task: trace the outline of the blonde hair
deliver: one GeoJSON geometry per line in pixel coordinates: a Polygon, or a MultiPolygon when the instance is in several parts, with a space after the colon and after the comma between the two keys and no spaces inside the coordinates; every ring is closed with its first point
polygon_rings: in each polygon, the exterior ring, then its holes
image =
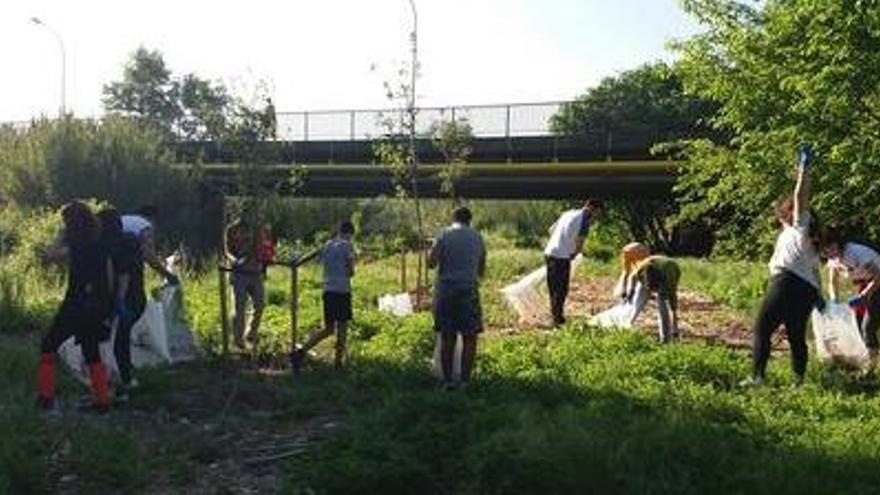
{"type": "Polygon", "coordinates": [[[625,245],[621,252],[621,266],[624,272],[629,272],[637,264],[647,258],[650,254],[649,248],[644,244],[637,242],[633,242],[625,245]]]}

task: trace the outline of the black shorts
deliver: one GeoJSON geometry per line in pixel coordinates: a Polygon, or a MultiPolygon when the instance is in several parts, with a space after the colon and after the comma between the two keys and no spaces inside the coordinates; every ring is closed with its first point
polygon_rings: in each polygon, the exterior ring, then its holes
{"type": "Polygon", "coordinates": [[[460,333],[464,335],[474,335],[483,331],[482,313],[478,285],[460,285],[439,283],[435,289],[433,308],[434,318],[434,331],[445,333],[460,333]]]}
{"type": "Polygon", "coordinates": [[[323,292],[323,297],[324,319],[326,325],[333,322],[347,322],[353,319],[352,304],[352,298],[350,293],[323,292]]]}

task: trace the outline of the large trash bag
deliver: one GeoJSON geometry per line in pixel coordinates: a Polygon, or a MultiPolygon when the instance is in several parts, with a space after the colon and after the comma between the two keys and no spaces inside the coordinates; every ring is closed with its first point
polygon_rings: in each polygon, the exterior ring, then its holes
{"type": "MultiPolygon", "coordinates": [[[[500,291],[504,300],[518,315],[520,324],[525,325],[540,323],[549,313],[547,295],[542,295],[539,289],[546,281],[546,266],[542,266],[523,277],[514,283],[503,287],[500,291]]],[[[574,272],[583,260],[583,256],[579,254],[573,260],[571,264],[571,271],[574,272]]]]}
{"type": "Polygon", "coordinates": [[[812,314],[812,328],[814,335],[817,355],[820,360],[827,363],[833,362],[860,369],[865,369],[871,364],[868,350],[862,339],[854,313],[847,304],[837,304],[833,303],[828,305],[824,314],[814,310],[812,314]]]}
{"type": "Polygon", "coordinates": [[[646,304],[651,293],[638,282],[635,289],[633,297],[631,301],[623,301],[609,309],[602,312],[594,316],[590,320],[590,324],[604,328],[631,328],[635,320],[646,304]]]}
{"type": "MultiPolygon", "coordinates": [[[[71,337],[60,346],[57,352],[59,360],[63,362],[67,365],[75,379],[88,386],[90,382],[88,365],[85,361],[80,345],[75,343],[75,338],[71,337]]],[[[114,353],[114,342],[116,330],[114,325],[109,338],[99,344],[100,358],[106,369],[110,383],[120,383],[120,376],[114,353]]]]}
{"type": "Polygon", "coordinates": [[[396,316],[401,317],[410,316],[413,312],[413,306],[411,298],[408,293],[402,293],[400,294],[392,294],[384,295],[379,298],[378,305],[380,311],[384,312],[388,312],[396,316]]]}
{"type": "MultiPolygon", "coordinates": [[[[461,335],[457,335],[455,348],[453,358],[453,379],[458,380],[461,378],[461,364],[463,340],[461,335]]],[[[435,376],[442,379],[443,377],[440,354],[441,340],[441,332],[435,332],[435,343],[432,368],[435,376]]]]}

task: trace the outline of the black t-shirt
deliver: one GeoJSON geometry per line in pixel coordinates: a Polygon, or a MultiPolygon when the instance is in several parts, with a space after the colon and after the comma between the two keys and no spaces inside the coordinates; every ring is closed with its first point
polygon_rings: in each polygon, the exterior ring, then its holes
{"type": "Polygon", "coordinates": [[[134,301],[144,298],[144,278],[143,257],[140,243],[138,239],[134,234],[125,233],[115,239],[110,241],[106,241],[116,276],[127,274],[130,278],[126,297],[127,301],[134,301]]]}
{"type": "Polygon", "coordinates": [[[99,242],[88,242],[86,243],[68,243],[69,262],[67,288],[65,299],[67,303],[77,305],[92,312],[104,313],[109,312],[111,301],[107,267],[109,252],[105,245],[99,242]]]}

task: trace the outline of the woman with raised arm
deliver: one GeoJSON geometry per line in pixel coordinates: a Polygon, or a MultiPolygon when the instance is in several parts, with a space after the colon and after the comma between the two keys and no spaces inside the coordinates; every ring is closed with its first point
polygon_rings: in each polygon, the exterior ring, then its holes
{"type": "Polygon", "coordinates": [[[797,181],[793,195],[782,200],[775,210],[782,229],[778,237],[769,266],[771,278],[754,326],[753,375],[742,384],[762,386],[771,350],[771,336],[781,324],[785,325],[789,342],[795,386],[802,384],[807,364],[806,325],[812,307],[824,312],[825,302],[822,298],[819,271],[819,256],[817,246],[818,221],[810,210],[810,167],[813,157],[811,147],[801,144],[797,169],[797,181]]]}

